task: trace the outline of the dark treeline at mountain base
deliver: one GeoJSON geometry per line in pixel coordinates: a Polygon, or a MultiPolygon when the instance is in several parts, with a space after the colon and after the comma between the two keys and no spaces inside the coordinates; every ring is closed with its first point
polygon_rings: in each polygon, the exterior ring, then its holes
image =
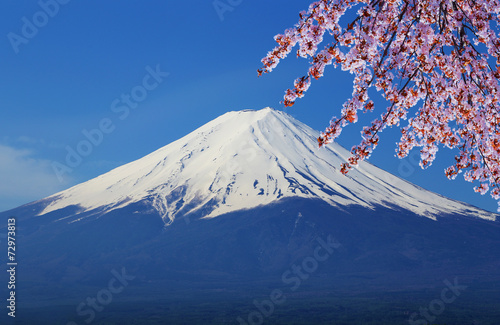
{"type": "MultiPolygon", "coordinates": [[[[323,324],[350,325],[354,324],[379,325],[394,325],[409,324],[411,313],[419,313],[419,309],[428,307],[430,302],[438,297],[442,288],[437,287],[419,291],[394,292],[382,294],[378,292],[358,294],[351,292],[342,292],[332,293],[328,296],[319,296],[315,293],[307,291],[289,298],[287,302],[275,308],[271,316],[265,317],[264,324],[301,324],[323,324]]],[[[98,314],[92,324],[105,325],[143,325],[184,324],[238,324],[237,318],[242,317],[246,321],[249,313],[257,310],[252,303],[253,299],[264,300],[267,296],[252,292],[252,286],[243,289],[248,294],[248,298],[206,294],[173,298],[165,298],[166,294],[150,295],[150,301],[125,302],[119,299],[98,314]]],[[[497,325],[500,318],[500,310],[499,295],[487,287],[470,287],[471,295],[461,297],[458,301],[446,306],[445,310],[434,319],[433,325],[497,325]]],[[[41,325],[66,324],[69,319],[79,319],[75,312],[75,306],[64,304],[23,310],[16,322],[17,325],[41,325]]],[[[419,320],[426,321],[425,317],[419,316],[414,319],[419,320]]],[[[82,321],[76,324],[86,324],[82,321]]]]}

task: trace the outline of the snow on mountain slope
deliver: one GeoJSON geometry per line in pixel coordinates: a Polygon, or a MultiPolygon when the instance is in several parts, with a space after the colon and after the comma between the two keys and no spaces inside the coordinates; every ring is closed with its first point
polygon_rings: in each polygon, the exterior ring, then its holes
{"type": "Polygon", "coordinates": [[[285,197],[319,198],[336,207],[341,207],[355,204],[370,208],[377,206],[399,207],[433,219],[439,213],[461,213],[495,221],[495,215],[463,203],[451,200],[409,183],[365,162],[345,176],[340,173],[339,166],[349,155],[348,151],[334,143],[319,149],[316,140],[319,133],[283,112],[266,108],[258,111],[249,110],[227,113],[206,124],[182,138],[140,159],[117,168],[98,177],[47,198],[50,203],[39,215],[45,214],[71,205],[79,205],[83,212],[98,208],[108,211],[142,200],[149,200],[168,225],[178,215],[194,212],[201,208],[208,209],[204,217],[211,218],[224,213],[271,203],[285,197]]]}

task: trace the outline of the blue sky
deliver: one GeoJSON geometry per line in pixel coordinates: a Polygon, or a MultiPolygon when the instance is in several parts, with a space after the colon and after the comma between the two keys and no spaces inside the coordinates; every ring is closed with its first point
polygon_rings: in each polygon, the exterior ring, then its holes
{"type": "MultiPolygon", "coordinates": [[[[260,66],[260,59],[275,46],[273,36],[292,26],[297,21],[299,11],[307,8],[309,1],[276,0],[272,1],[220,0],[218,4],[227,6],[224,12],[215,9],[213,0],[195,1],[133,1],[7,0],[1,3],[0,33],[4,37],[0,44],[0,113],[0,212],[46,196],[97,176],[113,168],[141,157],[183,136],[227,111],[270,106],[285,111],[315,129],[323,130],[333,115],[338,115],[342,104],[351,93],[352,78],[348,73],[330,68],[323,79],[313,84],[307,95],[291,108],[285,109],[280,103],[285,89],[307,70],[307,61],[291,57],[281,63],[273,73],[259,78],[256,71],[260,66]],[[53,171],[54,164],[65,164],[68,147],[76,150],[80,142],[85,139],[85,132],[95,135],[92,148],[79,148],[89,153],[68,170],[60,170],[58,175],[53,171]],[[126,114],[122,105],[128,93],[135,107],[126,114]],[[157,78],[146,77],[153,69],[157,78]],[[145,82],[149,90],[139,89],[145,82]]],[[[455,199],[467,202],[491,211],[496,211],[497,203],[487,195],[481,196],[472,192],[472,185],[459,177],[453,182],[446,179],[442,170],[453,162],[453,152],[441,148],[436,163],[424,172],[418,165],[418,151],[403,161],[393,157],[399,130],[385,130],[381,137],[381,144],[370,159],[371,163],[423,187],[455,199]]],[[[344,131],[338,142],[348,148],[359,142],[362,125],[376,116],[372,114],[344,131]]]]}

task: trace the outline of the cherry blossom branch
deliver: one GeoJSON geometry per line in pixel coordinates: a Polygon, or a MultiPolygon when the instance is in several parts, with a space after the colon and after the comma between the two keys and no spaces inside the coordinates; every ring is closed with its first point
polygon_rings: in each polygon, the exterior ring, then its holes
{"type": "Polygon", "coordinates": [[[259,74],[270,72],[298,45],[297,55],[311,60],[307,75],[295,80],[293,89],[287,89],[283,104],[290,106],[308,90],[312,79],[321,79],[328,64],[354,74],[353,93],[344,104],[339,118],[332,118],[329,127],[317,138],[320,146],[335,140],[347,124],[357,122],[359,110],[374,111],[374,104],[368,93],[369,87],[375,87],[391,104],[381,116],[363,129],[361,143],[351,149],[351,156],[340,170],[345,173],[360,161],[369,157],[378,144],[380,132],[389,126],[399,125],[401,120],[405,120],[413,107],[417,108],[407,126],[401,127],[402,135],[398,145],[397,155],[404,158],[413,147],[421,147],[421,167],[428,167],[435,158],[439,144],[459,151],[455,164],[445,170],[446,177],[453,178],[464,169],[466,180],[477,180],[482,183],[478,188],[482,194],[487,191],[487,181],[492,187],[491,196],[500,199],[500,60],[500,0],[323,0],[312,3],[306,13],[301,13],[299,24],[274,38],[278,44],[264,59],[259,74]],[[361,4],[354,19],[345,26],[340,25],[341,17],[361,4]],[[327,31],[335,40],[322,49],[318,49],[327,31]],[[484,44],[486,51],[482,51],[478,44],[484,44]],[[495,67],[490,64],[491,59],[496,59],[495,67]]]}

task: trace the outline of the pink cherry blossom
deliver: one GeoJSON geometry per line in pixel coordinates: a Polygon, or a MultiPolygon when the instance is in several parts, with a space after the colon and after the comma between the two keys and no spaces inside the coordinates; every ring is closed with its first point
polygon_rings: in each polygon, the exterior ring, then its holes
{"type": "Polygon", "coordinates": [[[500,22],[500,0],[321,0],[312,3],[307,10],[300,13],[298,24],[275,37],[278,45],[262,59],[263,67],[258,70],[259,74],[271,72],[295,47],[297,56],[309,59],[310,65],[306,75],[295,80],[294,87],[286,91],[283,104],[290,106],[308,90],[313,79],[317,80],[323,76],[328,64],[354,74],[353,92],[342,107],[340,117],[334,117],[318,139],[320,147],[336,139],[347,124],[357,122],[359,112],[374,111],[374,104],[367,91],[373,86],[390,104],[382,110],[380,116],[362,129],[360,143],[351,149],[352,155],[340,170],[345,174],[360,161],[369,157],[379,142],[378,133],[391,126],[399,126],[402,134],[395,153],[402,159],[415,147],[420,147],[422,169],[432,164],[440,147],[454,148],[458,152],[452,165],[445,170],[446,177],[453,179],[461,172],[466,180],[480,182],[473,190],[482,194],[489,192],[494,199],[500,199],[500,84],[500,40],[498,34],[500,22]],[[357,14],[350,23],[341,25],[340,20],[348,12],[357,14]]]}

